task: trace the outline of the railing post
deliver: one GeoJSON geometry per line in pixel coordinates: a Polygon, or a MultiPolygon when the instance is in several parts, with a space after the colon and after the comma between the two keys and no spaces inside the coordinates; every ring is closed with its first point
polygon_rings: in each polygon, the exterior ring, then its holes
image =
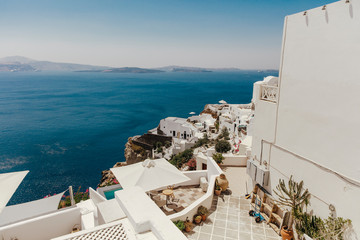
{"type": "Polygon", "coordinates": [[[73,194],[73,190],[72,186],[69,186],[69,193],[71,202],[71,206],[75,205],[74,195],[73,194]]]}

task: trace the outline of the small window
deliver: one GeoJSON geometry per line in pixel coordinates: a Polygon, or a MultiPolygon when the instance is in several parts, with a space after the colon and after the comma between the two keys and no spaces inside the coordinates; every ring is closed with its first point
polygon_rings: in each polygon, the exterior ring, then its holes
{"type": "Polygon", "coordinates": [[[183,134],[180,135],[183,136],[183,134]]]}
{"type": "Polygon", "coordinates": [[[172,131],[169,132],[172,133],[172,131]]]}
{"type": "Polygon", "coordinates": [[[189,134],[187,134],[187,137],[189,137],[189,134]]]}
{"type": "Polygon", "coordinates": [[[164,127],[165,129],[165,126],[164,127]]]}

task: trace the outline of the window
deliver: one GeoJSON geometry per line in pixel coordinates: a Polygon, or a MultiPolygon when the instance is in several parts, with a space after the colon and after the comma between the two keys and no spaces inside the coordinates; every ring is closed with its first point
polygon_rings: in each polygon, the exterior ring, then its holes
{"type": "Polygon", "coordinates": [[[172,133],[172,131],[169,132],[172,133]]]}

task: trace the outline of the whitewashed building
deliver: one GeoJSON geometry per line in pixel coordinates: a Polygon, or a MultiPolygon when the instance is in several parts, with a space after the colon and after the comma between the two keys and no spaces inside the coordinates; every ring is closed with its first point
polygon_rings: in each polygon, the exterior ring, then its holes
{"type": "Polygon", "coordinates": [[[168,117],[166,118],[161,120],[159,126],[159,130],[167,136],[170,136],[176,138],[185,139],[189,139],[193,137],[198,132],[197,128],[192,125],[191,123],[187,122],[187,119],[183,118],[172,117],[168,117]]]}
{"type": "MultiPolygon", "coordinates": [[[[312,195],[311,200],[311,206],[315,214],[325,218],[329,216],[331,208],[335,207],[334,214],[340,217],[351,219],[355,231],[360,237],[360,205],[356,203],[360,197],[360,137],[360,100],[357,96],[360,91],[359,57],[360,53],[360,0],[343,0],[327,5],[285,17],[279,78],[271,77],[254,84],[253,102],[255,103],[255,118],[252,148],[252,156],[256,163],[270,171],[269,179],[260,183],[271,194],[278,183],[279,179],[288,180],[292,174],[297,182],[302,180],[312,195]]],[[[257,183],[256,178],[251,181],[253,185],[257,183]]]]}

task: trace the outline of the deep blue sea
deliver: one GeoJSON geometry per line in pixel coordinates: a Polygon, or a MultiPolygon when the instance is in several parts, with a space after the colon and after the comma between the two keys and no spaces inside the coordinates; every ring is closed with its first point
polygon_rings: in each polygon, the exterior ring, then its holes
{"type": "Polygon", "coordinates": [[[0,173],[25,170],[30,171],[8,204],[14,204],[39,199],[48,194],[58,193],[65,190],[70,185],[83,188],[96,187],[101,177],[101,171],[112,167],[116,162],[124,161],[124,146],[130,136],[142,134],[158,125],[160,119],[170,116],[187,117],[189,112],[201,112],[205,104],[216,103],[223,98],[229,103],[250,103],[252,96],[253,83],[268,75],[277,75],[277,72],[238,71],[240,72],[178,73],[134,74],[114,73],[48,73],[44,72],[34,73],[0,73],[0,173]]]}

